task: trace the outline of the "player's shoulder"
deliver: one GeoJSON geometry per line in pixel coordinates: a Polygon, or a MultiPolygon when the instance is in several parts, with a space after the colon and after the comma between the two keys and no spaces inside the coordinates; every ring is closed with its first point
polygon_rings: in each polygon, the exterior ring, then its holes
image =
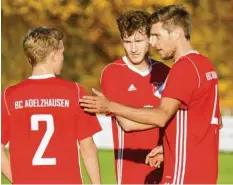
{"type": "Polygon", "coordinates": [[[205,56],[196,51],[192,51],[194,52],[191,52],[183,56],[182,56],[175,61],[174,64],[175,65],[179,66],[180,65],[186,65],[188,66],[193,63],[195,64],[198,63],[203,63],[203,61],[209,61],[210,63],[210,60],[205,56]]]}
{"type": "Polygon", "coordinates": [[[182,70],[186,70],[184,69],[189,68],[195,66],[195,65],[197,61],[200,56],[200,54],[196,53],[190,53],[188,54],[187,54],[183,56],[182,56],[175,61],[172,67],[172,69],[176,69],[180,68],[181,69],[182,67],[182,70]]]}
{"type": "Polygon", "coordinates": [[[106,66],[104,68],[102,71],[100,80],[101,80],[103,76],[107,76],[105,77],[109,76],[113,77],[120,73],[121,71],[122,73],[122,69],[127,67],[126,63],[124,62],[122,58],[120,58],[112,62],[106,66]]]}
{"type": "Polygon", "coordinates": [[[196,70],[203,69],[207,67],[208,68],[213,68],[213,65],[211,61],[205,56],[197,52],[194,52],[190,53],[181,57],[174,63],[172,68],[174,69],[187,70],[191,69],[191,68],[196,70]]]}
{"type": "Polygon", "coordinates": [[[54,78],[50,78],[49,80],[41,81],[42,83],[37,84],[34,80],[30,79],[26,79],[14,85],[7,87],[4,91],[5,94],[10,95],[18,94],[28,92],[35,88],[38,84],[39,85],[41,86],[50,84],[48,85],[54,86],[54,90],[59,90],[63,89],[63,87],[68,90],[69,89],[74,89],[75,87],[75,83],[70,81],[65,80],[58,77],[54,78]]]}
{"type": "Polygon", "coordinates": [[[79,83],[78,82],[74,82],[66,80],[59,78],[57,78],[58,83],[59,83],[65,87],[67,88],[67,87],[71,89],[72,90],[78,91],[79,92],[86,92],[86,89],[79,83]]]}
{"type": "Polygon", "coordinates": [[[82,85],[77,82],[75,82],[75,85],[78,91],[79,92],[86,93],[87,91],[82,85]]]}
{"type": "Polygon", "coordinates": [[[27,86],[29,82],[27,78],[26,80],[24,80],[16,84],[10,86],[6,88],[3,92],[3,94],[11,95],[15,93],[17,94],[18,90],[23,89],[27,86]]]}
{"type": "Polygon", "coordinates": [[[55,80],[54,82],[55,84],[66,85],[64,86],[69,87],[73,88],[75,86],[75,82],[74,82],[67,80],[57,77],[53,80],[55,80]]]}
{"type": "Polygon", "coordinates": [[[177,60],[174,63],[171,69],[172,74],[178,74],[183,73],[181,74],[186,74],[186,76],[190,78],[191,77],[195,76],[197,75],[199,79],[201,75],[201,74],[208,69],[213,69],[213,65],[211,63],[208,58],[201,54],[197,52],[191,52],[181,57],[177,60]]]}
{"type": "Polygon", "coordinates": [[[126,64],[124,62],[122,58],[118,58],[120,59],[115,60],[106,66],[105,67],[103,70],[103,72],[107,71],[111,71],[112,72],[117,71],[123,69],[121,68],[126,66],[126,64]]]}
{"type": "Polygon", "coordinates": [[[214,68],[213,64],[210,59],[206,56],[199,53],[192,53],[190,54],[185,57],[187,61],[188,58],[188,61],[194,64],[198,67],[202,68],[205,67],[203,68],[207,67],[214,68]]]}

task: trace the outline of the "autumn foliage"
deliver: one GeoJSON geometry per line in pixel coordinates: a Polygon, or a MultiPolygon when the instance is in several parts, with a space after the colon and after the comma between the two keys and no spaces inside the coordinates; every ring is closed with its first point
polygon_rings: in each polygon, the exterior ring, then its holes
{"type": "MultiPolygon", "coordinates": [[[[191,41],[197,50],[210,58],[214,64],[218,73],[220,85],[221,109],[233,109],[233,61],[232,38],[233,24],[233,0],[185,0],[181,1],[171,0],[2,0],[2,90],[7,87],[16,83],[28,77],[31,71],[31,67],[24,56],[22,46],[22,40],[29,29],[43,25],[60,27],[65,33],[65,62],[62,77],[68,80],[77,81],[89,90],[93,87],[99,88],[99,79],[104,66],[121,56],[125,54],[121,44],[120,35],[117,28],[116,19],[122,12],[133,9],[136,10],[145,10],[152,13],[158,8],[167,5],[177,3],[182,3],[189,11],[193,17],[193,29],[191,41]]],[[[152,48],[151,56],[160,60],[152,48]]],[[[171,65],[171,61],[166,63],[171,65]]]]}

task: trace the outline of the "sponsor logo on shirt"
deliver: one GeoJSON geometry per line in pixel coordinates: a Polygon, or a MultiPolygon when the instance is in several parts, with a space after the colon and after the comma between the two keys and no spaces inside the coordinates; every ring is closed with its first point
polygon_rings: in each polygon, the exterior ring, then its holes
{"type": "Polygon", "coordinates": [[[162,91],[164,88],[165,84],[166,83],[162,82],[157,83],[159,82],[155,82],[151,85],[153,85],[153,92],[156,97],[161,98],[162,91]]]}
{"type": "Polygon", "coordinates": [[[211,72],[207,72],[206,75],[207,80],[210,80],[217,79],[217,73],[214,71],[209,71],[211,72]]]}
{"type": "Polygon", "coordinates": [[[128,89],[128,91],[136,91],[138,89],[132,84],[131,84],[128,89]]]}

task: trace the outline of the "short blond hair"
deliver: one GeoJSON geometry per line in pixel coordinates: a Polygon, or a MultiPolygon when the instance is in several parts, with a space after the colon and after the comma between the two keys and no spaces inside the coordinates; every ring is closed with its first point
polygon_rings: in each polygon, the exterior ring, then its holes
{"type": "Polygon", "coordinates": [[[62,46],[61,42],[64,36],[63,32],[60,30],[56,28],[52,27],[38,27],[29,31],[23,41],[23,46],[24,52],[32,66],[34,66],[39,63],[44,61],[49,54],[53,51],[54,51],[58,50],[62,48],[62,46]]]}

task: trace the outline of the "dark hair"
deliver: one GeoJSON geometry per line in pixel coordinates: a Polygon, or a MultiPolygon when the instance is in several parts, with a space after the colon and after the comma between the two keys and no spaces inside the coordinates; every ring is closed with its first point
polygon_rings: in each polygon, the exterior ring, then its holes
{"type": "Polygon", "coordinates": [[[191,31],[192,27],[191,16],[187,11],[182,5],[170,5],[157,10],[156,12],[151,15],[151,24],[153,24],[159,22],[163,23],[163,27],[169,31],[169,32],[171,31],[177,26],[182,28],[184,32],[186,40],[190,40],[191,36],[191,31]]]}
{"type": "Polygon", "coordinates": [[[63,39],[64,35],[62,31],[56,28],[52,27],[39,27],[31,30],[30,29],[23,42],[23,47],[25,55],[27,56],[29,61],[33,66],[40,62],[43,62],[50,52],[58,50],[61,49],[62,45],[61,40],[63,39]]]}
{"type": "Polygon", "coordinates": [[[146,12],[140,11],[136,10],[138,11],[130,11],[126,12],[119,17],[118,17],[117,21],[119,32],[120,30],[121,38],[122,38],[126,36],[131,36],[136,31],[138,31],[142,33],[145,32],[148,36],[149,38],[150,32],[150,14],[146,12]]]}

